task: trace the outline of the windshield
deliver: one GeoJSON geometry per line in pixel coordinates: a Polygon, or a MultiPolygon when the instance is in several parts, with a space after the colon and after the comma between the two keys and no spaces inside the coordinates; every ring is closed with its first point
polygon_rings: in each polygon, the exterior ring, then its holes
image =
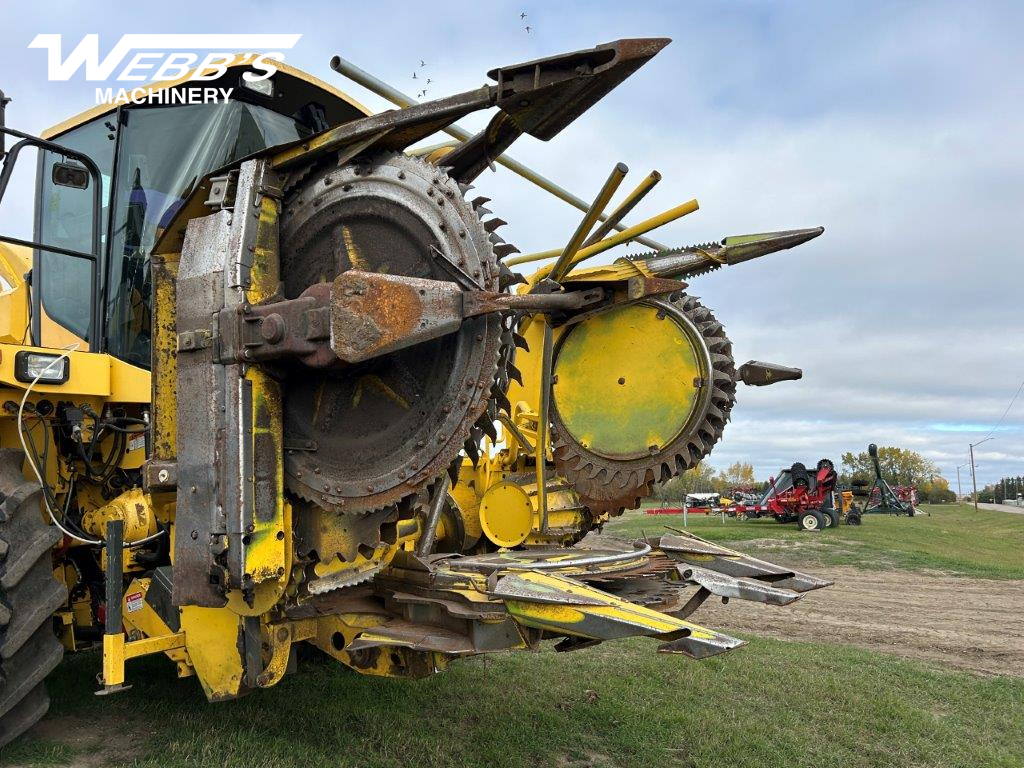
{"type": "Polygon", "coordinates": [[[126,110],[115,170],[114,197],[109,249],[108,352],[145,368],[150,364],[150,311],[151,293],[149,254],[159,234],[203,176],[220,167],[271,146],[289,142],[308,134],[308,130],[292,119],[258,106],[236,101],[223,103],[126,110]]]}
{"type": "MultiPolygon", "coordinates": [[[[309,135],[309,129],[293,119],[263,107],[239,101],[222,103],[122,109],[117,117],[108,114],[56,138],[60,144],[87,152],[98,164],[103,175],[104,222],[111,222],[102,239],[108,260],[107,349],[111,354],[142,367],[150,367],[151,289],[149,255],[158,236],[202,177],[217,169],[256,152],[309,135]],[[114,154],[113,129],[120,120],[116,160],[114,154]]],[[[39,294],[47,317],[84,339],[88,328],[90,299],[89,262],[69,256],[40,251],[38,275],[39,294]]],[[[37,241],[90,252],[91,197],[81,191],[53,185],[49,170],[58,157],[45,156],[41,172],[37,241]],[[76,202],[63,199],[78,193],[81,205],[76,202]]]]}

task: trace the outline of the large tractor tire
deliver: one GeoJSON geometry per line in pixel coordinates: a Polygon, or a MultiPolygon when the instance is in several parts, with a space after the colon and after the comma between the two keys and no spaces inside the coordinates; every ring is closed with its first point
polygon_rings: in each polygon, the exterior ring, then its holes
{"type": "Polygon", "coordinates": [[[54,577],[51,550],[61,538],[59,531],[42,518],[42,491],[37,483],[25,480],[22,471],[24,455],[21,451],[0,448],[0,749],[43,718],[50,704],[43,680],[60,663],[64,648],[55,636],[52,615],[66,601],[66,587],[54,577]]]}

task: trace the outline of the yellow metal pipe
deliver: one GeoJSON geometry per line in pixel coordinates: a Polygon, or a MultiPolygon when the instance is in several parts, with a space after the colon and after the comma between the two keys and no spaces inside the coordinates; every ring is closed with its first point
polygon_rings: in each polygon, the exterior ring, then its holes
{"type": "MultiPolygon", "coordinates": [[[[693,199],[615,234],[590,246],[581,249],[570,265],[572,267],[593,256],[629,241],[638,239],[638,235],[650,231],[691,213],[699,209],[698,201],[693,199]]],[[[504,260],[506,264],[531,262],[555,257],[561,252],[557,249],[504,260]]],[[[540,268],[529,280],[534,283],[551,273],[551,265],[540,268]]]]}
{"type": "Polygon", "coordinates": [[[662,178],[661,174],[655,170],[642,180],[640,184],[633,190],[607,218],[583,243],[583,247],[590,246],[604,238],[651,190],[662,178]]]}
{"type": "Polygon", "coordinates": [[[554,280],[560,280],[568,270],[569,266],[579,250],[584,240],[593,228],[619,186],[628,172],[627,166],[620,162],[615,166],[571,238],[559,256],[551,270],[551,275],[554,280]]]}

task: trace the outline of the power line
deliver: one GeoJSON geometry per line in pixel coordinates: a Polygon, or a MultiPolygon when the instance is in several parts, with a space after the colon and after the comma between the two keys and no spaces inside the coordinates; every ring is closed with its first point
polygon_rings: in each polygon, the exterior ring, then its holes
{"type": "Polygon", "coordinates": [[[1000,418],[987,434],[985,439],[991,436],[1002,423],[1018,397],[1024,389],[1024,380],[1022,380],[1020,385],[1000,418]]]}

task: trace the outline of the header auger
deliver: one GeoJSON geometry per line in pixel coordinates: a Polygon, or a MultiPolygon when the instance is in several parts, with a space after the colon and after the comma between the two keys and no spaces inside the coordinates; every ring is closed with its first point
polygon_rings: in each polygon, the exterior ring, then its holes
{"type": "Polygon", "coordinates": [[[276,684],[288,670],[294,646],[305,642],[366,675],[432,675],[460,656],[533,646],[552,638],[563,651],[634,634],[658,638],[659,650],[702,658],[741,643],[687,619],[710,595],[784,604],[828,583],[683,534],[576,547],[584,535],[707,455],[723,434],[740,381],[758,386],[800,376],[799,370],[753,361],[737,368],[722,324],[688,292],[687,279],[803,243],[821,229],[755,235],[669,250],[647,237],[654,228],[697,209],[693,200],[631,227],[622,219],[660,177],[652,173],[608,215],[604,213],[627,170],[618,164],[564,247],[525,257],[497,234],[504,223],[470,192],[473,179],[495,161],[520,169],[565,199],[578,200],[502,154],[524,133],[548,141],[663,48],[665,39],[637,39],[492,70],[493,85],[372,116],[346,95],[284,65],[266,92],[244,86],[245,59],[228,66],[222,79],[239,84],[234,101],[223,105],[97,108],[40,139],[3,129],[19,140],[5,156],[0,197],[21,148],[41,148],[37,196],[47,200],[32,242],[3,238],[0,267],[13,288],[0,296],[0,744],[13,739],[46,711],[44,680],[63,652],[103,643],[103,692],[123,689],[128,659],[162,652],[217,702],[276,684]],[[584,261],[630,240],[657,250],[598,267],[584,261]],[[457,119],[488,107],[498,109],[485,131],[460,135],[457,119]],[[419,153],[412,145],[444,129],[462,141],[419,153]],[[512,268],[554,258],[527,275],[512,268]]]}

